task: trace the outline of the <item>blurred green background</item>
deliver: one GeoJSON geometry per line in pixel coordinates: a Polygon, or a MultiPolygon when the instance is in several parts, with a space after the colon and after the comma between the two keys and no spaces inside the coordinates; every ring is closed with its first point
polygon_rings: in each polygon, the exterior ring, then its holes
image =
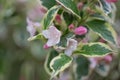
{"type": "MultiPolygon", "coordinates": [[[[26,21],[26,16],[32,14],[31,11],[38,3],[34,0],[0,0],[0,80],[48,80],[49,78],[44,69],[44,63],[47,52],[46,50],[45,52],[42,46],[43,46],[43,42],[38,40],[30,42],[26,41],[29,37],[30,36],[26,29],[27,24],[26,21]]],[[[120,1],[116,3],[117,7],[117,8],[116,27],[115,27],[119,35],[120,35],[120,1]]],[[[114,78],[110,80],[120,80],[120,78],[119,79],[114,78]]],[[[117,76],[120,77],[119,75],[117,76]]],[[[113,71],[115,71],[114,69],[113,71]]],[[[96,78],[95,80],[97,80],[96,78]]],[[[106,78],[105,80],[107,80],[106,78]]]]}

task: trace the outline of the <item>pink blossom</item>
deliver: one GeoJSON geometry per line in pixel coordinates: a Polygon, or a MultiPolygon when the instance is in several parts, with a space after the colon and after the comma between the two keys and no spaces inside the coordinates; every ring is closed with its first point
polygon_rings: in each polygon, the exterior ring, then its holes
{"type": "Polygon", "coordinates": [[[117,0],[105,0],[109,3],[114,2],[112,3],[119,1],[117,0]]]}
{"type": "Polygon", "coordinates": [[[47,43],[45,44],[49,47],[53,46],[59,43],[60,42],[61,32],[54,26],[50,26],[48,30],[43,30],[42,33],[44,37],[48,39],[47,43]]]}
{"type": "Polygon", "coordinates": [[[67,48],[65,50],[65,54],[69,56],[71,56],[73,51],[77,48],[77,41],[73,39],[68,39],[67,42],[67,48]]]}
{"type": "Polygon", "coordinates": [[[87,33],[87,28],[84,27],[84,26],[80,26],[74,30],[74,33],[77,35],[83,35],[87,33]]]}
{"type": "Polygon", "coordinates": [[[41,24],[37,22],[32,22],[28,17],[27,19],[27,30],[30,34],[31,37],[35,35],[36,29],[39,28],[40,30],[41,24]]]}

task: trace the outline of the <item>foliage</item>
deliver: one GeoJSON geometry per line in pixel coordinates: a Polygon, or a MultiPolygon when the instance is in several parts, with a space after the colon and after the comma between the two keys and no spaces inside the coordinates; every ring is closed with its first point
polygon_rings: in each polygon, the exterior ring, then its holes
{"type": "Polygon", "coordinates": [[[35,0],[37,1],[29,0],[10,0],[10,3],[4,0],[0,0],[0,18],[1,22],[0,23],[0,80],[49,80],[47,79],[56,80],[86,80],[84,79],[91,80],[119,80],[119,70],[120,72],[119,63],[120,63],[118,51],[119,45],[117,41],[117,35],[115,29],[114,31],[115,25],[115,14],[116,8],[114,3],[110,0],[35,0]],[[28,32],[34,34],[29,37],[28,32]],[[26,12],[27,14],[27,22],[26,19],[26,12]],[[44,70],[45,67],[46,73],[44,70]],[[112,60],[113,58],[113,62],[111,62],[112,60]],[[27,26],[27,28],[24,27],[27,26]]]}
{"type": "MultiPolygon", "coordinates": [[[[83,55],[87,57],[97,57],[95,56],[103,57],[109,54],[110,53],[114,52],[110,46],[108,44],[114,44],[115,47],[117,43],[116,40],[116,33],[112,26],[114,21],[113,16],[115,16],[114,12],[112,11],[115,9],[112,4],[104,0],[92,0],[94,1],[87,0],[83,1],[71,0],[51,0],[51,2],[47,2],[47,0],[41,0],[42,5],[48,9],[41,21],[40,23],[42,28],[42,31],[38,33],[42,35],[49,41],[44,45],[45,47],[44,48],[46,49],[50,47],[52,48],[60,54],[56,57],[54,57],[48,56],[47,63],[47,69],[45,70],[49,70],[49,73],[51,73],[51,79],[58,75],[70,65],[72,61],[72,58],[76,55],[83,55]],[[106,44],[101,42],[89,42],[89,38],[87,41],[87,43],[82,42],[90,32],[90,30],[97,34],[98,37],[103,39],[108,43],[106,44]],[[56,28],[53,33],[49,31],[53,29],[51,28],[54,27],[56,28]],[[67,37],[66,35],[72,33],[72,36],[67,37]],[[47,3],[51,3],[47,5],[47,3]]],[[[78,75],[81,73],[77,72],[77,76],[78,75]]],[[[38,38],[36,37],[35,37],[33,38],[38,38]]],[[[76,63],[79,64],[79,62],[76,63]]]]}

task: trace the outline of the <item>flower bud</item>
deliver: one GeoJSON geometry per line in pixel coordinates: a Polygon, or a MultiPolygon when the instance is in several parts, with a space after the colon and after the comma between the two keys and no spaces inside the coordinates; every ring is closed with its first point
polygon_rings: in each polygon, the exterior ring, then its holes
{"type": "Polygon", "coordinates": [[[77,6],[79,10],[81,10],[84,4],[82,3],[84,2],[80,2],[80,4],[79,2],[77,6]]]}
{"type": "Polygon", "coordinates": [[[74,24],[71,24],[67,27],[71,30],[74,29],[75,25],[74,27],[74,24]]]}
{"type": "Polygon", "coordinates": [[[95,13],[95,11],[88,7],[86,10],[87,13],[91,15],[95,13]]]}
{"type": "Polygon", "coordinates": [[[83,26],[80,26],[74,30],[74,33],[77,35],[83,35],[87,33],[87,28],[83,26]]]}
{"type": "Polygon", "coordinates": [[[100,37],[99,42],[105,43],[107,42],[103,39],[101,38],[100,37]]]}
{"type": "Polygon", "coordinates": [[[46,44],[42,47],[45,49],[51,48],[46,44]]]}
{"type": "Polygon", "coordinates": [[[59,23],[61,23],[61,17],[58,13],[55,18],[55,20],[59,23]]]}
{"type": "Polygon", "coordinates": [[[104,58],[104,60],[107,62],[105,63],[110,63],[112,60],[112,55],[108,54],[110,55],[106,55],[104,58]]]}

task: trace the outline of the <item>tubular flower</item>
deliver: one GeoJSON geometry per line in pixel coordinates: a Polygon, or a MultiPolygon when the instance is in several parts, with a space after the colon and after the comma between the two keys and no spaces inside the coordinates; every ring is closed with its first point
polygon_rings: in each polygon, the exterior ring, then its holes
{"type": "Polygon", "coordinates": [[[67,41],[67,48],[65,49],[65,53],[66,55],[71,56],[73,51],[77,48],[77,41],[73,39],[70,39],[70,37],[67,41]]]}
{"type": "Polygon", "coordinates": [[[46,44],[47,47],[50,47],[55,45],[59,43],[60,42],[61,32],[54,26],[50,26],[48,30],[43,30],[42,33],[44,37],[48,39],[47,43],[46,44]]]}

